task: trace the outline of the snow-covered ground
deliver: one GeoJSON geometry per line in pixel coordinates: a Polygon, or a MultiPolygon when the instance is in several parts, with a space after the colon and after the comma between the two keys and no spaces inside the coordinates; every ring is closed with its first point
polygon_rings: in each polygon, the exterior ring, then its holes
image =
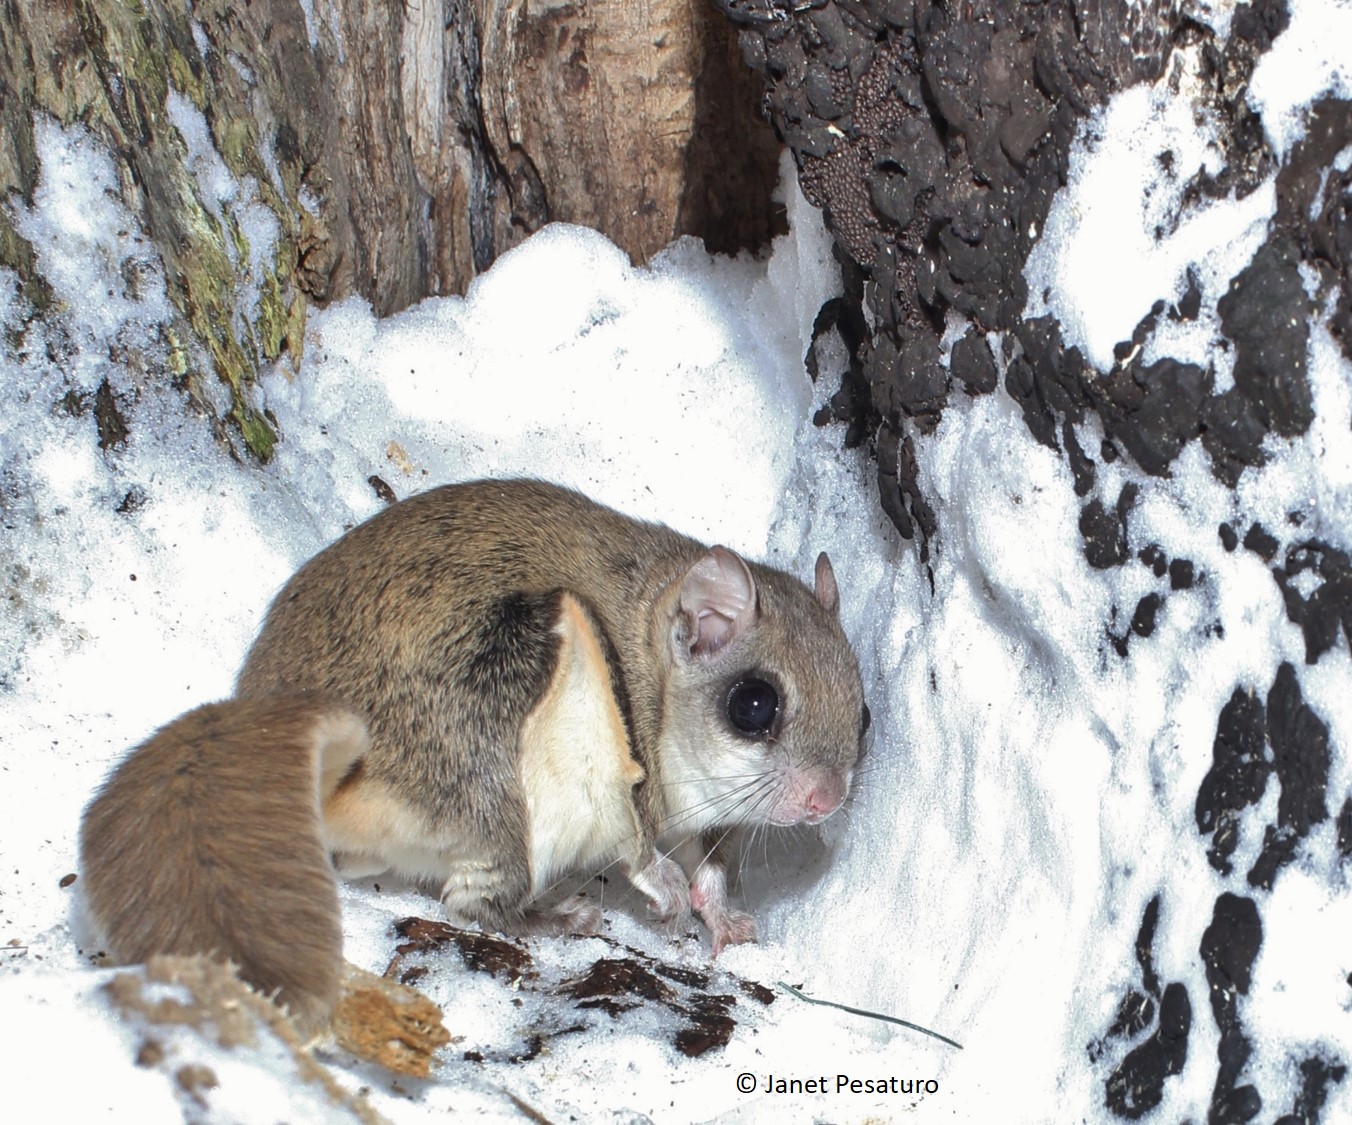
{"type": "MultiPolygon", "coordinates": [[[[429,1082],[393,1081],[335,1051],[320,1055],[341,1083],[394,1122],[475,1111],[509,1120],[531,1110],[550,1120],[1097,1120],[1105,1117],[1103,1082],[1124,1051],[1088,1057],[1140,972],[1135,945],[1148,901],[1162,896],[1151,956],[1160,978],[1185,984],[1193,1007],[1186,1066],[1166,1084],[1158,1121],[1204,1118],[1215,1080],[1217,1040],[1198,943],[1226,881],[1209,864],[1193,813],[1222,708],[1238,683],[1266,695],[1283,660],[1296,667],[1304,700],[1330,728],[1329,806],[1335,812],[1352,788],[1352,661],[1342,643],[1312,666],[1262,558],[1221,545],[1222,521],[1295,536],[1287,513],[1302,512],[1300,534],[1352,546],[1352,369],[1317,316],[1309,344],[1317,422],[1303,438],[1269,443],[1269,463],[1226,490],[1194,441],[1165,478],[1148,478],[1124,460],[1099,465],[1102,495],[1139,483],[1128,545],[1191,560],[1200,580],[1168,593],[1153,632],[1117,655],[1105,628],[1161,583],[1145,564],[1095,571],[1084,558],[1070,468],[1031,435],[1010,397],[955,395],[935,434],[917,439],[923,485],[940,518],[929,574],[881,513],[865,453],[841,451],[842,429],[808,421],[836,384],[811,385],[802,367],[815,313],[839,284],[820,217],[786,187],[791,230],[765,261],[716,259],[683,241],[640,270],[597,233],[554,225],[505,256],[460,299],[435,299],[380,322],[356,299],[311,315],[302,370],[270,373],[259,392],[284,437],[266,469],[229,459],[177,393],[116,357],[157,349],[168,310],[153,255],[110,193],[112,167],[80,130],[41,129],[42,187],[20,226],[66,309],[62,340],[29,325],[12,284],[0,285],[4,402],[0,423],[0,558],[8,597],[0,637],[0,1059],[5,1099],[58,1119],[257,1121],[346,1119],[272,1039],[234,1049],[188,1030],[151,1027],[110,998],[71,921],[78,816],[92,789],[125,748],[194,704],[225,696],[269,599],[303,559],[381,506],[372,475],[402,497],[435,483],[493,475],[537,475],[808,577],[817,551],[831,552],[874,720],[871,754],[851,805],[815,835],[757,842],[746,858],[741,894],[762,922],[762,945],[729,949],[720,968],[927,1025],[964,1043],[960,1051],[901,1029],[781,996],[770,1007],[741,999],[730,1045],[689,1060],[651,1011],[604,1018],[528,1060],[511,1063],[548,1015],[530,989],[469,972],[453,952],[432,959],[418,986],[443,1005],[454,1042],[429,1082]],[[105,379],[128,418],[125,446],[100,451],[91,406],[105,379]],[[909,1080],[920,1095],[838,1091],[836,1077],[909,1080]],[[824,1077],[828,1094],[766,1093],[766,1080],[824,1077]]],[[[1217,300],[1263,238],[1273,190],[1188,216],[1168,246],[1140,236],[1168,191],[1154,154],[1170,143],[1203,164],[1206,144],[1182,145],[1176,98],[1127,91],[1095,120],[1030,268],[1030,284],[1093,360],[1107,356],[1157,298],[1179,299],[1187,265],[1200,266],[1203,314],[1169,338],[1184,359],[1214,352],[1217,300]],[[1095,220],[1105,177],[1138,192],[1095,220]],[[1077,247],[1119,233],[1097,271],[1077,247]]],[[[1352,898],[1331,817],[1313,830],[1263,903],[1264,936],[1241,1013],[1256,1050],[1246,1073],[1271,1120],[1294,1105],[1302,1058],[1352,1059],[1352,898]]],[[[1303,0],[1252,84],[1278,149],[1299,133],[1301,101],[1350,83],[1345,51],[1313,89],[1310,44],[1347,43],[1348,4],[1303,0]]],[[[392,919],[439,910],[425,895],[366,882],[344,889],[348,958],[379,973],[393,954],[392,919]]],[[[664,933],[622,909],[611,912],[609,939],[707,970],[707,946],[697,937],[664,933]]],[[[528,942],[543,979],[572,977],[617,948],[602,940],[528,942]]],[[[1276,811],[1277,786],[1242,821],[1235,867],[1247,870],[1276,811]]],[[[1352,1083],[1331,1086],[1325,1120],[1352,1119],[1352,1083]]]]}

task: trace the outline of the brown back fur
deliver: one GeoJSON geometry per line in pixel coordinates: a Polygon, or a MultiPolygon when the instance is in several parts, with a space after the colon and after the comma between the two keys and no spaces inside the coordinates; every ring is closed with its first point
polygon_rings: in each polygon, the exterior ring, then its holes
{"type": "MultiPolygon", "coordinates": [[[[487,481],[442,487],[411,497],[352,530],[302,567],[275,600],[238,680],[240,697],[257,697],[282,690],[313,689],[343,700],[366,718],[372,740],[363,768],[446,829],[490,852],[517,852],[527,836],[527,815],[520,793],[516,749],[519,726],[545,689],[553,664],[551,630],[560,590],[573,591],[595,612],[622,665],[636,758],[647,768],[662,720],[660,691],[645,635],[655,596],[706,552],[701,544],[661,526],[636,522],[570,491],[538,481],[487,481]]],[[[525,899],[527,877],[523,866],[502,900],[525,899]]]]}

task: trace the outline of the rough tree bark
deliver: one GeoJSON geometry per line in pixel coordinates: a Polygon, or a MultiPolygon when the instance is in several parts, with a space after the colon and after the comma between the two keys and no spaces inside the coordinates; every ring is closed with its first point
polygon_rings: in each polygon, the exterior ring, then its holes
{"type": "MultiPolygon", "coordinates": [[[[1109,439],[1104,458],[1126,454],[1147,474],[1163,476],[1187,441],[1201,440],[1218,479],[1233,487],[1246,466],[1262,465],[1264,437],[1302,434],[1313,417],[1304,360],[1307,301],[1298,278],[1302,263],[1340,294],[1331,329],[1352,356],[1348,218],[1340,194],[1350,174],[1331,165],[1331,155],[1352,139],[1352,103],[1330,96],[1318,102],[1311,131],[1280,171],[1276,194],[1283,201],[1268,245],[1219,309],[1225,333],[1252,358],[1241,364],[1235,387],[1217,393],[1209,373],[1196,364],[1165,360],[1145,368],[1139,356],[1167,302],[1118,347],[1124,360],[1110,373],[1095,372],[1049,318],[1026,319],[1024,265],[1066,175],[1071,143],[1082,120],[1118,90],[1163,76],[1178,45],[1198,46],[1203,60],[1200,101],[1220,130],[1225,165],[1189,186],[1199,199],[1252,192],[1277,166],[1246,92],[1256,62],[1289,23],[1285,0],[1241,2],[1224,42],[1174,0],[977,0],[959,5],[922,0],[714,0],[740,28],[745,59],[764,77],[771,120],[795,155],[805,196],[824,210],[846,273],[846,298],[832,313],[853,358],[844,386],[825,415],[850,421],[853,441],[874,437],[882,505],[904,537],[919,533],[922,559],[938,523],[920,487],[914,435],[934,429],[956,384],[971,395],[995,392],[999,370],[1035,438],[1068,457],[1080,497],[1094,489],[1097,451],[1081,450],[1073,426],[1096,413],[1109,439]],[[941,337],[957,321],[968,327],[946,360],[941,337]]],[[[1103,560],[1132,501],[1125,495],[1114,513],[1089,500],[1082,521],[1090,555],[1103,560]]],[[[1170,315],[1189,316],[1187,297],[1170,315]]]]}
{"type": "Polygon", "coordinates": [[[192,384],[212,372],[229,386],[229,416],[248,451],[266,459],[276,437],[270,422],[252,406],[248,386],[262,365],[300,352],[307,306],[359,293],[385,315],[429,295],[459,292],[501,253],[551,219],[595,226],[640,261],[682,234],[696,234],[718,251],[760,245],[771,235],[778,144],[758,114],[755,80],[739,62],[733,30],[702,0],[667,0],[639,5],[547,0],[424,0],[416,5],[367,0],[257,0],[243,5],[223,0],[0,0],[0,264],[14,269],[36,315],[46,315],[51,298],[31,248],[15,227],[14,205],[31,206],[40,171],[34,129],[38,117],[84,126],[109,148],[120,172],[122,197],[162,256],[170,298],[182,316],[165,347],[170,373],[192,384]],[[193,170],[204,158],[190,134],[199,119],[220,159],[245,189],[236,200],[212,200],[193,170]],[[275,215],[277,231],[269,247],[250,246],[242,209],[260,205],[275,215]]]}

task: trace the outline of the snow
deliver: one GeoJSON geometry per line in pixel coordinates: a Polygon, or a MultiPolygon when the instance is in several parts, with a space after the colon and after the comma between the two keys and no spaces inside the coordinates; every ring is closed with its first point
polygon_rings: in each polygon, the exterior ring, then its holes
{"type": "Polygon", "coordinates": [[[1322,96],[1352,97],[1352,70],[1348,63],[1346,45],[1352,38],[1352,4],[1344,0],[1288,0],[1291,25],[1274,40],[1272,48],[1257,62],[1249,87],[1248,101],[1263,117],[1265,134],[1280,160],[1305,133],[1300,114],[1291,110],[1309,104],[1322,96]]]}
{"type": "MultiPolygon", "coordinates": [[[[781,995],[769,1009],[742,1001],[731,1043],[696,1060],[678,1055],[650,1016],[597,1026],[521,1066],[496,1061],[522,1046],[512,990],[444,955],[418,985],[444,1007],[454,1042],[430,1082],[395,1082],[330,1050],[320,1060],[393,1122],[461,1114],[589,1120],[1101,1120],[1108,1063],[1085,1061],[1139,971],[1132,951],[1146,902],[1163,894],[1153,956],[1162,980],[1185,983],[1194,1009],[1186,1068],[1168,1083],[1156,1120],[1201,1119],[1212,1095],[1217,1039],[1197,948],[1224,880],[1208,865],[1192,814],[1221,708],[1238,682],[1266,693],[1282,660],[1296,665],[1304,698],[1331,729],[1330,807],[1352,789],[1352,661],[1341,645],[1312,667],[1262,560],[1221,546],[1217,525],[1258,519],[1281,537],[1292,509],[1309,517],[1300,534],[1352,542],[1352,370],[1322,325],[1311,330],[1311,377],[1319,419],[1305,437],[1270,443],[1270,463],[1226,491],[1194,442],[1163,480],[1121,463],[1099,465],[1100,495],[1139,483],[1129,542],[1192,560],[1205,580],[1167,595],[1155,632],[1118,657],[1104,632],[1159,582],[1140,564],[1096,572],[1083,559],[1070,469],[1032,438],[1008,396],[954,397],[935,433],[917,440],[924,489],[940,516],[929,573],[881,514],[866,456],[840,450],[842,429],[808,422],[835,387],[802,371],[814,314],[839,283],[819,216],[788,186],[789,231],[766,260],[714,258],[682,241],[641,269],[593,231],[552,225],[503,257],[460,298],[433,299],[382,321],[355,298],[311,315],[301,370],[273,370],[258,392],[284,436],[266,469],[229,459],[166,380],[108,360],[111,343],[156,357],[171,314],[150,246],[115,200],[111,164],[79,129],[40,128],[41,186],[18,224],[65,307],[67,336],[53,349],[4,284],[6,410],[0,422],[0,554],[9,605],[0,628],[0,1066],[9,1098],[61,1119],[346,1120],[265,1033],[256,1047],[228,1049],[198,1033],[149,1029],[110,1004],[111,971],[88,966],[72,889],[79,810],[123,750],[190,706],[225,695],[269,599],[301,561],[382,506],[367,478],[377,474],[401,497],[443,481],[528,473],[580,488],[601,501],[808,576],[817,550],[830,550],[874,719],[871,749],[851,806],[817,832],[755,837],[740,892],[762,923],[762,945],[729,949],[719,965],[749,978],[912,1020],[959,1039],[965,1050],[781,995]],[[99,451],[91,413],[54,407],[69,389],[88,398],[107,378],[130,421],[125,449],[99,451]],[[835,1092],[836,1074],[936,1081],[922,1097],[835,1092]],[[739,1093],[738,1074],[829,1080],[830,1094],[739,1093]],[[192,1094],[172,1076],[185,1065],[209,1066],[221,1085],[192,1094]],[[136,1066],[146,1035],[162,1038],[169,1064],[136,1066]]],[[[1030,314],[1050,310],[1100,368],[1156,298],[1177,299],[1190,265],[1202,286],[1203,315],[1152,344],[1193,361],[1215,352],[1215,302],[1263,239],[1274,191],[1206,204],[1157,240],[1153,228],[1179,212],[1182,183],[1215,152],[1181,97],[1164,86],[1123,92],[1088,126],[1029,270],[1030,314]]],[[[1345,942],[1352,902],[1328,820],[1263,899],[1264,940],[1242,1008],[1266,1119],[1292,1105],[1308,1049],[1351,1058],[1345,942]]],[[[1332,0],[1297,0],[1291,26],[1254,76],[1253,99],[1275,144],[1293,144],[1308,98],[1349,79],[1334,49],[1349,8],[1332,0]],[[1322,69],[1299,61],[1323,41],[1322,69]]],[[[342,890],[348,959],[379,973],[391,956],[390,921],[439,909],[418,891],[361,881],[342,890]]],[[[620,902],[610,912],[609,939],[707,968],[707,945],[654,928],[620,902]]],[[[614,950],[604,941],[530,940],[541,973],[560,980],[614,950]]],[[[1277,799],[1273,787],[1244,820],[1236,866],[1252,860],[1277,799]]],[[[1352,1088],[1332,1086],[1325,1120],[1352,1116],[1352,1088]]],[[[236,197],[203,150],[199,163],[221,205],[236,197]]],[[[1102,438],[1091,421],[1079,437],[1088,450],[1102,438]]]]}
{"type": "MultiPolygon", "coordinates": [[[[1073,147],[1069,189],[1058,193],[1026,268],[1030,297],[1026,316],[1054,314],[1062,325],[1066,344],[1079,346],[1090,363],[1103,372],[1114,367],[1113,345],[1126,340],[1157,299],[1176,303],[1184,294],[1189,266],[1201,288],[1209,316],[1234,275],[1262,244],[1277,201],[1272,181],[1243,198],[1185,201],[1198,175],[1218,173],[1224,158],[1214,139],[1215,126],[1197,128],[1200,52],[1176,54],[1176,78],[1126,89],[1093,115],[1073,147]]],[[[1166,341],[1167,353],[1181,360],[1203,363],[1211,357],[1208,335],[1176,332],[1166,341]]],[[[1217,389],[1228,386],[1227,369],[1217,389]]]]}

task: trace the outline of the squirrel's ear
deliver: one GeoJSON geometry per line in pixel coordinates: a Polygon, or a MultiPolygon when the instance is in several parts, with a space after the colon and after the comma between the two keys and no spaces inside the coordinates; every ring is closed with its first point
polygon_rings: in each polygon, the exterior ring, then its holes
{"type": "Polygon", "coordinates": [[[815,567],[815,595],[818,602],[823,608],[837,617],[839,613],[839,590],[828,555],[823,552],[818,555],[815,567]]]}
{"type": "Polygon", "coordinates": [[[687,571],[681,582],[679,597],[680,623],[677,630],[678,643],[692,655],[709,658],[749,630],[757,619],[756,590],[749,568],[737,554],[721,546],[715,546],[687,571]]]}

